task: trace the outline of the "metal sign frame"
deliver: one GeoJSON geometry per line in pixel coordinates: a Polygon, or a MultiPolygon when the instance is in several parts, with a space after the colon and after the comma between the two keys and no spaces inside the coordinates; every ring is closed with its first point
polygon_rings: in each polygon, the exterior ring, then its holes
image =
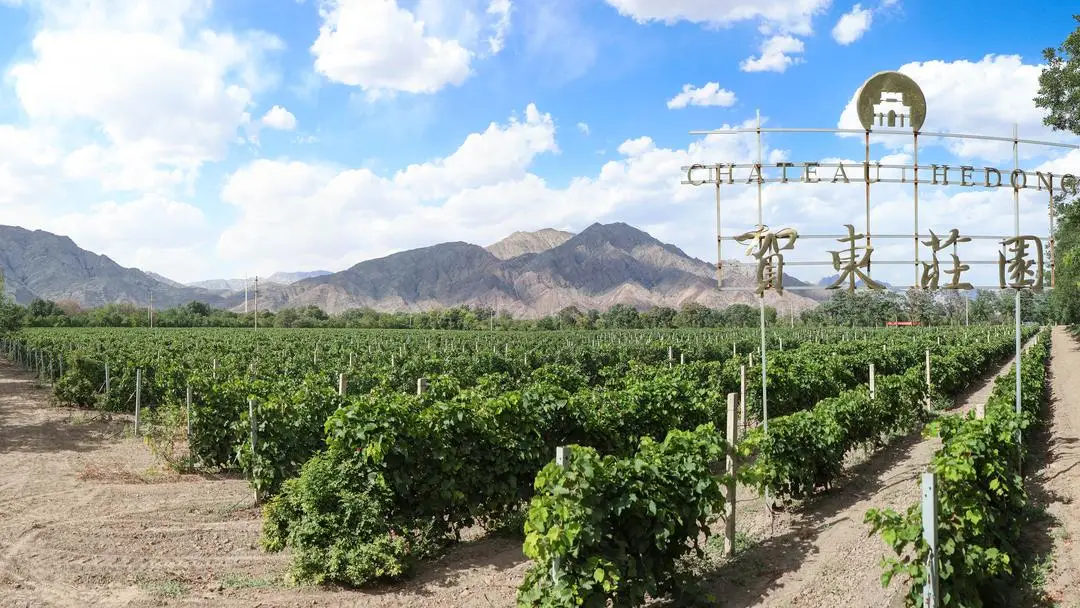
{"type": "MultiPolygon", "coordinates": [[[[744,291],[748,288],[723,286],[723,241],[729,240],[745,244],[751,242],[759,262],[758,276],[763,422],[764,432],[768,434],[768,404],[765,305],[765,290],[821,290],[819,286],[783,287],[783,260],[766,268],[761,259],[766,255],[773,257],[794,244],[795,238],[834,239],[850,242],[853,265],[857,239],[863,241],[865,254],[864,283],[872,286],[870,257],[872,239],[913,239],[915,260],[878,260],[872,264],[914,264],[915,275],[914,289],[924,289],[927,263],[920,260],[920,245],[930,246],[935,270],[938,266],[937,253],[951,245],[955,256],[956,243],[977,239],[990,239],[1015,246],[1018,260],[1025,251],[1024,239],[1035,239],[1038,249],[1039,272],[1031,287],[1022,280],[1014,285],[1006,285],[1004,253],[996,261],[972,260],[964,264],[999,264],[1001,281],[995,286],[960,285],[965,289],[1015,289],[1015,411],[1021,411],[1021,292],[1025,289],[1042,290],[1044,280],[1041,238],[1020,234],[1020,191],[1028,188],[1048,192],[1049,289],[1054,286],[1054,201],[1057,194],[1080,194],[1080,182],[1074,174],[1056,175],[1020,169],[1019,144],[1080,150],[1080,145],[1020,138],[1018,125],[1014,123],[1012,137],[988,135],[920,131],[927,112],[926,99],[915,81],[900,72],[879,72],[866,81],[857,95],[856,106],[863,129],[837,128],[763,128],[758,110],[756,127],[690,131],[691,135],[721,135],[756,134],[756,164],[719,163],[683,166],[687,178],[681,182],[695,187],[714,183],[716,196],[717,278],[719,290],[744,291]],[[802,176],[795,181],[788,176],[788,170],[799,165],[783,162],[767,168],[762,163],[762,133],[864,134],[865,162],[846,167],[861,170],[865,188],[865,233],[855,235],[854,227],[848,224],[848,235],[823,234],[807,235],[770,233],[763,221],[763,183],[826,183],[816,172],[817,168],[837,168],[831,183],[853,183],[842,163],[802,163],[802,176]],[[955,229],[942,247],[939,235],[919,233],[919,199],[920,185],[1007,187],[1013,189],[1014,235],[957,235],[955,229]],[[1013,166],[1007,184],[1002,184],[1002,170],[990,167],[918,165],[919,137],[1012,142],[1013,166]],[[912,184],[914,225],[912,234],[874,234],[871,229],[871,184],[892,182],[912,184]],[[757,231],[736,236],[723,234],[721,195],[722,185],[755,185],[757,190],[757,231]],[[885,165],[870,162],[871,135],[912,137],[913,165],[885,165]],[[901,179],[880,179],[880,169],[901,169],[901,179]],[[736,169],[750,170],[745,184],[733,179],[736,169]],[[960,170],[960,184],[948,182],[949,169],[960,170]],[[780,169],[780,178],[768,178],[763,171],[780,169]],[[975,172],[982,172],[984,184],[974,184],[975,172]],[[694,177],[700,170],[709,172],[706,178],[694,177]],[[996,174],[996,184],[990,184],[990,174],[996,174]],[[871,177],[871,168],[877,172],[877,179],[871,177]],[[921,282],[920,269],[925,270],[921,282]]],[[[827,262],[789,262],[785,265],[827,265],[827,262]]],[[[1023,279],[1029,266],[1021,266],[1019,277],[1023,279]]],[[[834,268],[839,269],[838,252],[834,252],[834,268]]],[[[855,276],[850,276],[850,291],[855,289],[855,276]]],[[[961,270],[955,270],[954,290],[961,270]]],[[[938,290],[936,274],[931,291],[938,290]]],[[[954,257],[957,269],[961,261],[954,257]]]]}

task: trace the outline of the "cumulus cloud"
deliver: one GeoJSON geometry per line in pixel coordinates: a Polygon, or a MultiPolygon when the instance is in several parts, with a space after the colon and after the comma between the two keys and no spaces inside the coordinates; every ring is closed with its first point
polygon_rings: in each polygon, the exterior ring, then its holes
{"type": "Polygon", "coordinates": [[[849,12],[842,15],[832,30],[832,38],[841,45],[848,45],[860,39],[870,28],[873,15],[872,10],[862,8],[861,4],[855,4],[849,12]]]}
{"type": "Polygon", "coordinates": [[[759,56],[748,58],[740,63],[740,70],[747,72],[784,72],[792,65],[803,62],[802,58],[794,56],[804,52],[805,47],[803,42],[799,39],[789,35],[777,35],[768,39],[762,44],[759,56]]]}
{"type": "Polygon", "coordinates": [[[281,106],[275,105],[262,117],[261,121],[263,125],[273,129],[290,131],[295,129],[297,124],[295,116],[285,108],[281,106]]]}
{"type": "Polygon", "coordinates": [[[804,52],[804,44],[801,38],[813,34],[812,20],[830,6],[832,0],[681,0],[673,2],[665,0],[604,0],[621,14],[641,23],[660,22],[671,25],[683,21],[717,27],[724,27],[746,21],[757,22],[759,31],[766,36],[760,46],[760,55],[742,60],[739,68],[747,72],[760,72],[764,71],[783,72],[790,66],[803,61],[794,55],[804,52]]]}
{"type": "Polygon", "coordinates": [[[460,85],[471,75],[474,58],[501,52],[510,23],[511,0],[491,0],[482,6],[477,0],[421,1],[414,12],[400,6],[396,0],[323,0],[319,12],[322,22],[318,36],[310,49],[315,58],[315,70],[331,81],[360,88],[373,97],[396,93],[431,94],[450,86],[460,85]]]}
{"type": "Polygon", "coordinates": [[[744,21],[759,21],[764,29],[774,29],[804,35],[812,33],[812,18],[827,9],[832,0],[680,0],[675,2],[664,0],[604,0],[621,14],[641,23],[656,21],[670,24],[682,21],[722,26],[744,21]]]}
{"type": "MultiPolygon", "coordinates": [[[[275,36],[255,31],[224,33],[203,27],[200,21],[210,6],[204,0],[168,0],[150,3],[108,1],[89,4],[72,0],[37,0],[30,4],[43,15],[42,28],[32,37],[32,56],[7,71],[23,111],[37,125],[88,126],[103,133],[103,141],[86,142],[98,168],[118,167],[137,157],[152,173],[168,176],[161,186],[175,185],[171,175],[178,170],[190,182],[204,163],[223,158],[239,130],[250,122],[249,110],[254,94],[273,84],[273,71],[263,64],[265,55],[283,46],[275,36]]],[[[120,188],[133,180],[106,175],[104,181],[120,188]]]]}
{"type": "MultiPolygon", "coordinates": [[[[202,233],[188,232],[185,247],[204,245],[205,228],[198,208],[183,201],[206,164],[223,160],[238,137],[252,127],[250,110],[257,95],[277,85],[279,76],[269,59],[284,46],[276,36],[255,30],[219,30],[209,26],[210,0],[101,1],[65,0],[25,0],[19,4],[34,17],[27,51],[4,74],[26,123],[22,126],[0,125],[0,222],[61,232],[126,264],[136,263],[135,251],[143,251],[141,261],[155,261],[155,247],[165,247],[170,236],[198,226],[202,233]],[[152,219],[182,227],[159,236],[149,224],[152,219]]],[[[162,272],[184,269],[155,265],[162,272]]]]}
{"type": "Polygon", "coordinates": [[[590,128],[588,124],[584,122],[578,122],[576,126],[579,131],[585,135],[590,135],[590,128]]]}
{"type": "Polygon", "coordinates": [[[699,88],[691,84],[684,85],[681,92],[667,102],[667,108],[672,109],[681,109],[691,106],[709,106],[730,107],[737,101],[734,93],[728,90],[720,88],[719,82],[709,82],[699,88]]]}

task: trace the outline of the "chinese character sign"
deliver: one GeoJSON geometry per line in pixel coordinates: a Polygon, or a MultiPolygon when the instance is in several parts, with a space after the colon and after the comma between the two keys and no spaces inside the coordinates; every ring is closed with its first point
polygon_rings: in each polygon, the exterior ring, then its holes
{"type": "Polygon", "coordinates": [[[999,284],[1002,289],[1007,287],[1015,289],[1030,288],[1034,291],[1041,292],[1043,283],[1043,251],[1041,239],[1035,236],[1026,235],[1004,239],[1003,244],[1010,257],[1006,257],[1005,253],[999,253],[999,284]],[[1028,250],[1030,244],[1034,244],[1035,259],[1028,259],[1030,254],[1028,250]]]}
{"type": "MultiPolygon", "coordinates": [[[[970,237],[960,237],[958,229],[953,228],[944,241],[930,229],[931,239],[922,243],[931,248],[932,259],[930,263],[922,262],[923,270],[920,279],[919,288],[934,290],[938,289],[941,271],[938,253],[943,250],[958,243],[971,241],[970,237]]],[[[969,290],[973,288],[970,283],[960,282],[960,273],[970,269],[970,265],[962,264],[958,256],[953,252],[953,268],[944,272],[952,276],[951,281],[943,288],[950,289],[969,290]]]]}
{"type": "Polygon", "coordinates": [[[747,248],[747,255],[753,256],[757,261],[757,270],[756,274],[757,284],[756,292],[759,296],[769,289],[774,289],[778,292],[783,292],[783,255],[781,251],[792,249],[798,237],[797,233],[794,229],[786,228],[773,232],[765,226],[759,225],[756,229],[735,237],[736,242],[745,245],[750,242],[747,248]]]}
{"type": "Polygon", "coordinates": [[[870,263],[870,256],[873,251],[873,247],[865,246],[857,246],[856,242],[865,238],[864,234],[855,234],[853,225],[847,223],[848,236],[837,240],[842,243],[849,243],[849,247],[845,250],[828,252],[832,255],[834,269],[840,271],[839,277],[826,289],[838,289],[846,280],[849,284],[848,291],[854,291],[857,278],[871,289],[884,289],[883,285],[871,279],[865,271],[869,269],[870,263]]]}
{"type": "MultiPolygon", "coordinates": [[[[769,289],[783,294],[784,252],[793,249],[800,235],[793,227],[774,230],[759,224],[753,229],[732,238],[746,248],[746,254],[756,259],[756,295],[763,296],[769,289]]],[[[930,249],[931,260],[914,262],[921,267],[915,288],[926,290],[975,290],[972,283],[963,280],[963,274],[971,269],[970,264],[964,263],[956,252],[958,244],[972,242],[972,236],[961,236],[958,229],[952,228],[945,237],[929,230],[930,238],[918,241],[930,249]],[[951,246],[951,264],[942,262],[940,255],[951,246]]],[[[1035,235],[1004,238],[1001,242],[1006,251],[998,253],[999,288],[1042,290],[1044,279],[1044,260],[1042,240],[1035,235]]],[[[847,235],[835,240],[847,246],[842,249],[829,251],[832,266],[840,275],[825,289],[834,290],[846,285],[847,291],[854,291],[860,283],[870,289],[879,290],[887,289],[884,284],[871,278],[869,272],[874,248],[860,243],[867,235],[855,232],[854,225],[846,224],[847,235]]],[[[894,264],[901,262],[885,261],[894,264]]]]}

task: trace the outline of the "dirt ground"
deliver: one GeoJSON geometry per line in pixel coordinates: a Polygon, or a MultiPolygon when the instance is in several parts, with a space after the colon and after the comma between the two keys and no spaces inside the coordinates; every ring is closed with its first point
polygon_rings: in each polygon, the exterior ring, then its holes
{"type": "MultiPolygon", "coordinates": [[[[267,554],[258,547],[260,514],[245,480],[169,473],[160,466],[142,441],[131,436],[131,417],[111,416],[51,406],[48,389],[36,388],[30,376],[0,361],[0,606],[326,606],[468,608],[510,607],[528,564],[517,540],[486,538],[464,543],[443,558],[427,564],[408,583],[365,591],[290,586],[285,581],[287,554],[267,554]]],[[[918,499],[917,477],[938,445],[913,435],[852,466],[835,490],[795,511],[770,515],[760,499],[745,492],[739,497],[739,529],[752,542],[736,560],[706,573],[703,584],[725,606],[901,606],[901,584],[881,589],[879,561],[888,551],[882,540],[869,536],[862,516],[870,506],[902,508],[918,499]]],[[[1080,411],[1068,409],[1060,445],[1067,450],[1052,465],[1069,474],[1056,477],[1064,496],[1074,494],[1078,486],[1076,433],[1080,428],[1080,411]]],[[[1054,582],[1068,598],[1076,594],[1080,579],[1074,576],[1079,556],[1064,546],[1058,564],[1073,560],[1054,582]]],[[[1080,353],[1067,337],[1055,335],[1054,356],[1066,365],[1080,364],[1080,353]]],[[[964,409],[986,400],[992,383],[987,379],[957,402],[964,409]]],[[[1080,388],[1080,375],[1060,373],[1061,391],[1080,388]]],[[[1075,504],[1058,505],[1066,521],[1078,522],[1075,504]]]]}
{"type": "Polygon", "coordinates": [[[474,607],[511,606],[527,565],[519,542],[494,537],[463,544],[442,559],[428,564],[407,584],[368,591],[287,586],[284,580],[288,558],[286,554],[267,554],[259,548],[260,513],[245,480],[169,473],[162,469],[142,441],[132,436],[132,419],[50,406],[48,389],[36,388],[30,375],[0,361],[0,606],[255,606],[474,607]]]}
{"type": "Polygon", "coordinates": [[[1052,541],[1052,563],[1045,587],[1048,597],[1062,607],[1080,607],[1080,541],[1080,503],[1076,499],[1080,494],[1080,400],[1080,347],[1062,326],[1054,329],[1052,341],[1050,424],[1045,457],[1041,467],[1033,476],[1034,494],[1038,491],[1054,521],[1049,534],[1052,541]]]}

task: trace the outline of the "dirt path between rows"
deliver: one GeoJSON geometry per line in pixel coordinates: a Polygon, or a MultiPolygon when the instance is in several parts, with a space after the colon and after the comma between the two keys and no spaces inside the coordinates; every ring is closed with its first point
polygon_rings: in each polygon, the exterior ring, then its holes
{"type": "Polygon", "coordinates": [[[494,538],[463,544],[443,558],[424,565],[413,579],[401,585],[366,591],[290,586],[283,582],[288,566],[287,554],[267,554],[259,548],[260,513],[245,480],[174,474],[161,469],[143,442],[131,436],[131,416],[109,416],[49,405],[49,390],[35,387],[31,376],[0,360],[0,606],[37,607],[46,606],[318,606],[483,608],[511,606],[527,565],[518,541],[494,538]]]}
{"type": "MultiPolygon", "coordinates": [[[[920,498],[919,478],[940,445],[938,437],[923,439],[920,432],[901,439],[845,471],[843,478],[830,492],[791,512],[771,515],[763,508],[761,499],[752,496],[739,501],[744,520],[737,522],[738,529],[754,541],[749,549],[708,576],[705,586],[725,607],[770,606],[796,607],[891,608],[902,606],[907,583],[900,576],[884,589],[880,583],[882,557],[893,553],[877,535],[868,536],[869,526],[864,523],[864,515],[869,508],[892,508],[901,512],[920,498]]],[[[996,376],[1010,371],[1011,359],[994,375],[982,380],[957,399],[954,413],[960,413],[985,403],[991,394],[996,376]]]]}
{"type": "Polygon", "coordinates": [[[1044,587],[1047,595],[1063,607],[1080,607],[1080,547],[1076,544],[1080,536],[1080,472],[1080,376],[1080,346],[1064,327],[1054,327],[1052,340],[1050,422],[1045,460],[1041,469],[1034,474],[1033,484],[1041,497],[1045,499],[1047,509],[1055,521],[1050,532],[1052,540],[1052,565],[1044,587]]]}

